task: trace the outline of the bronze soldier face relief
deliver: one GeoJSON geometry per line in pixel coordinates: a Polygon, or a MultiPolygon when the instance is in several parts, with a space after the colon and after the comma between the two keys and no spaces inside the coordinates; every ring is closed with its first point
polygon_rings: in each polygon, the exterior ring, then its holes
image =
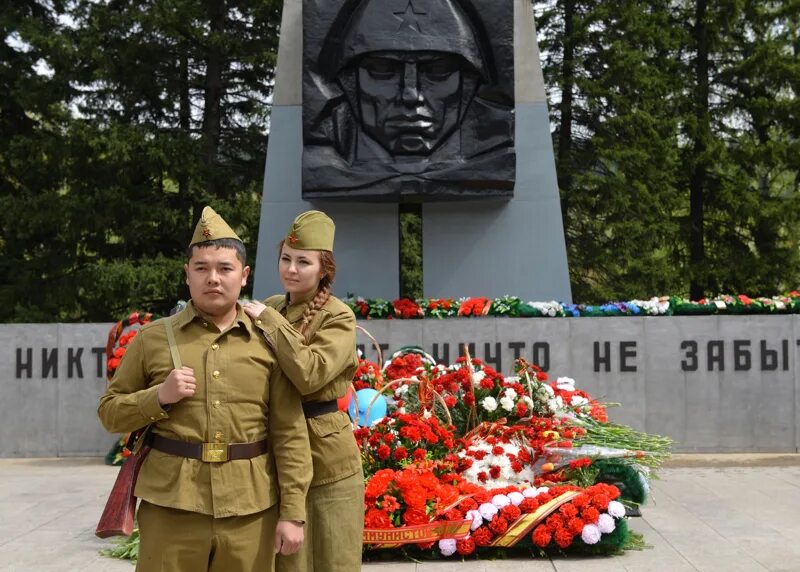
{"type": "Polygon", "coordinates": [[[365,132],[378,142],[392,155],[428,155],[443,138],[451,134],[458,124],[462,80],[460,63],[452,56],[435,52],[419,53],[386,52],[365,57],[357,64],[358,100],[362,126],[365,132]]]}
{"type": "Polygon", "coordinates": [[[304,0],[304,164],[303,193],[305,198],[363,198],[393,200],[409,197],[432,199],[495,197],[510,198],[513,191],[514,167],[513,126],[513,15],[511,0],[304,0]],[[327,32],[313,31],[309,27],[326,28],[327,32]]]}

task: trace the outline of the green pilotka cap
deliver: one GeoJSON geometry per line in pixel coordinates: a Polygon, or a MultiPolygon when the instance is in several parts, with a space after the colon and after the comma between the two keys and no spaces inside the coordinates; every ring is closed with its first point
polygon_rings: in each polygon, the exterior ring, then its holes
{"type": "Polygon", "coordinates": [[[286,245],[296,249],[305,250],[312,250],[333,251],[335,227],[333,220],[321,211],[305,211],[296,217],[284,240],[286,245]]]}
{"type": "Polygon", "coordinates": [[[205,206],[202,212],[201,217],[196,226],[189,246],[209,241],[226,238],[231,238],[242,242],[240,238],[218,213],[216,213],[211,207],[205,206]]]}

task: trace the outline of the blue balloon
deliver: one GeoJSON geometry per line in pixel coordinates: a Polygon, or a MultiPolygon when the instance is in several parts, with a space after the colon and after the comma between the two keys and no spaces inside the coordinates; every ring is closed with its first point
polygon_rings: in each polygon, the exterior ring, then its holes
{"type": "Polygon", "coordinates": [[[387,413],[387,403],[385,397],[373,389],[367,388],[356,391],[358,407],[358,416],[355,410],[356,400],[351,400],[348,408],[348,412],[351,418],[357,421],[360,426],[369,426],[385,417],[387,413]],[[369,409],[369,417],[367,417],[367,409],[369,409]]]}

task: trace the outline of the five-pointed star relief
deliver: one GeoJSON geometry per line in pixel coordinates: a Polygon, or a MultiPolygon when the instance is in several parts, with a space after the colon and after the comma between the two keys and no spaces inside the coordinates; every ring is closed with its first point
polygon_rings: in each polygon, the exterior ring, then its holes
{"type": "Polygon", "coordinates": [[[417,17],[428,14],[425,10],[419,9],[419,10],[414,7],[413,0],[409,0],[404,11],[393,12],[393,15],[400,23],[397,30],[398,32],[405,27],[408,27],[414,29],[418,32],[422,32],[417,17]]]}

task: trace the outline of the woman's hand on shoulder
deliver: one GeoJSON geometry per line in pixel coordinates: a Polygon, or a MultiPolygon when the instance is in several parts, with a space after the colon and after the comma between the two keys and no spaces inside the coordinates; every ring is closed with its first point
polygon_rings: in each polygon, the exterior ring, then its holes
{"type": "Polygon", "coordinates": [[[246,314],[253,319],[257,319],[266,308],[266,306],[260,302],[256,301],[251,301],[244,305],[243,309],[246,314]]]}

